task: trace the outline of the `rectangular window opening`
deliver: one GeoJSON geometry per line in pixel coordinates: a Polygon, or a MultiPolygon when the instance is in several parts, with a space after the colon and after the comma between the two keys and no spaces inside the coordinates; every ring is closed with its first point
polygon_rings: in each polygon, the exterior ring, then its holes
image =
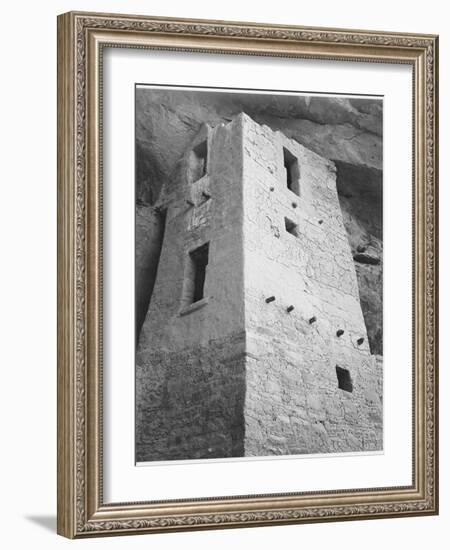
{"type": "Polygon", "coordinates": [[[287,187],[293,192],[300,197],[300,188],[299,179],[300,175],[299,170],[298,159],[287,149],[283,147],[283,159],[285,172],[286,182],[287,187]]]}
{"type": "Polygon", "coordinates": [[[352,392],[353,390],[353,385],[351,377],[349,370],[336,366],[336,372],[338,380],[338,388],[348,392],[352,392]]]}
{"type": "Polygon", "coordinates": [[[202,178],[207,172],[207,158],[208,154],[207,149],[207,141],[205,140],[193,148],[190,157],[189,167],[190,175],[190,182],[192,183],[202,178]]]}
{"type": "Polygon", "coordinates": [[[205,243],[205,244],[192,251],[189,253],[190,265],[188,270],[187,293],[188,291],[187,301],[190,303],[198,302],[204,298],[204,289],[207,267],[209,259],[209,243],[205,243]]]}
{"type": "Polygon", "coordinates": [[[299,235],[298,228],[297,224],[291,220],[287,218],[285,218],[285,228],[287,232],[296,237],[300,236],[299,235]]]}

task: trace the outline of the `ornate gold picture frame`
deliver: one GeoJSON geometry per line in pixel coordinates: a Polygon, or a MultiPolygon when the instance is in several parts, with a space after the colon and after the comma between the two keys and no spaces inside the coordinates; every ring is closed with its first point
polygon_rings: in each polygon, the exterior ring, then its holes
{"type": "Polygon", "coordinates": [[[438,514],[438,341],[437,277],[438,199],[437,184],[438,124],[438,36],[246,23],[71,12],[58,17],[58,533],[69,538],[204,529],[438,514]],[[103,296],[103,242],[104,238],[103,215],[104,158],[103,153],[103,57],[106,48],[195,53],[207,56],[231,54],[261,57],[404,65],[412,67],[412,179],[410,200],[412,204],[412,345],[404,354],[412,354],[412,428],[411,485],[331,489],[298,492],[295,488],[284,492],[186,498],[181,492],[178,498],[153,498],[151,487],[145,501],[105,502],[103,429],[104,425],[103,296]]]}

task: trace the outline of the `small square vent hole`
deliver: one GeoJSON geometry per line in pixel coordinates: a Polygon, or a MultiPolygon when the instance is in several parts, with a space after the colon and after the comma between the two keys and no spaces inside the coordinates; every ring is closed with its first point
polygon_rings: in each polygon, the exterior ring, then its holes
{"type": "Polygon", "coordinates": [[[291,220],[287,218],[285,218],[285,228],[287,232],[296,237],[298,237],[299,236],[297,224],[291,220]]]}
{"type": "Polygon", "coordinates": [[[351,377],[349,370],[336,366],[336,372],[338,380],[338,388],[348,392],[352,392],[353,390],[353,385],[351,377]]]}

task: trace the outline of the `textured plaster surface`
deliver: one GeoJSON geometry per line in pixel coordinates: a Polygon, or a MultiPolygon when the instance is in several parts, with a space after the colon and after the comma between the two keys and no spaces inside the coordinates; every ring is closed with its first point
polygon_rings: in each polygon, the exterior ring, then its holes
{"type": "Polygon", "coordinates": [[[382,408],[380,388],[381,372],[370,352],[351,249],[346,232],[336,189],[335,165],[283,135],[244,117],[244,214],[245,291],[247,348],[251,356],[247,363],[246,424],[246,455],[335,452],[377,450],[382,448],[382,408]],[[300,169],[300,197],[288,189],[283,164],[283,146],[298,158],[300,169]],[[353,393],[338,388],[336,366],[347,369],[353,381],[353,393]],[[297,224],[298,236],[292,235],[285,230],[285,218],[297,224]],[[264,299],[274,295],[277,299],[267,304],[264,299]],[[340,330],[344,331],[340,337],[336,333],[340,330]]]}

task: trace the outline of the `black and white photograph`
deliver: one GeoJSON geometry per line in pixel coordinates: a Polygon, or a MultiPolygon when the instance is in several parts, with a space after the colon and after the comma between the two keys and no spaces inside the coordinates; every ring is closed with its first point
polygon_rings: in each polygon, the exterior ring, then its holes
{"type": "Polygon", "coordinates": [[[141,84],[135,88],[136,185],[135,250],[136,371],[136,463],[161,461],[382,452],[383,440],[383,97],[348,96],[266,90],[205,89],[141,84]]]}

